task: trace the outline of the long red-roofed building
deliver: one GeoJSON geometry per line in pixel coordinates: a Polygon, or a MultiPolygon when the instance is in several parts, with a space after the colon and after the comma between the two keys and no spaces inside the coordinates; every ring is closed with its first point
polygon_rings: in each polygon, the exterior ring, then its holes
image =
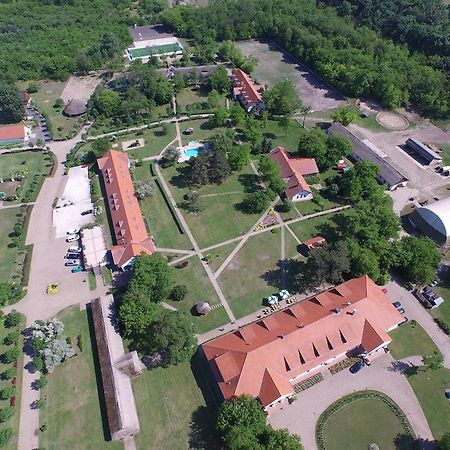
{"type": "Polygon", "coordinates": [[[253,82],[249,75],[239,68],[232,71],[233,95],[235,99],[239,100],[248,113],[254,110],[260,110],[265,108],[262,97],[261,92],[264,88],[264,86],[253,82]]]}
{"type": "Polygon", "coordinates": [[[278,163],[280,170],[281,177],[287,182],[286,197],[295,202],[300,201],[309,200],[313,198],[312,190],[305,178],[317,175],[319,171],[314,158],[293,158],[289,157],[284,147],[278,146],[267,154],[270,158],[278,163]]]}
{"type": "Polygon", "coordinates": [[[392,340],[387,333],[396,327],[405,320],[392,304],[386,294],[366,275],[349,281],[241,328],[233,332],[219,337],[203,344],[202,349],[224,399],[246,394],[258,399],[265,409],[294,394],[294,385],[325,366],[335,364],[349,355],[359,354],[370,357],[383,350],[392,340]]]}
{"type": "Polygon", "coordinates": [[[115,265],[123,269],[131,264],[136,256],[142,253],[150,255],[157,250],[152,238],[148,234],[134,188],[129,169],[128,155],[118,151],[110,150],[102,157],[97,160],[98,166],[101,172],[107,197],[107,202],[110,212],[116,243],[111,250],[112,257],[115,265]]]}

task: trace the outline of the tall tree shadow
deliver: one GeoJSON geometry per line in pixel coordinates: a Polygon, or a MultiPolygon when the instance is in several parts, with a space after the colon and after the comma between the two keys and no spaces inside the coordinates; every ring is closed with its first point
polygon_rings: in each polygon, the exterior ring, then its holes
{"type": "Polygon", "coordinates": [[[242,185],[244,188],[244,192],[246,193],[250,193],[258,191],[260,189],[259,178],[257,175],[250,173],[243,173],[238,176],[238,180],[242,185]]]}
{"type": "Polygon", "coordinates": [[[300,274],[304,271],[305,262],[292,259],[285,260],[279,260],[277,263],[276,268],[268,270],[260,276],[267,284],[279,290],[282,289],[282,271],[284,267],[285,287],[288,291],[297,292],[301,292],[303,288],[301,281],[297,275],[300,274]]]}
{"type": "Polygon", "coordinates": [[[172,178],[168,181],[174,186],[180,188],[185,188],[190,187],[192,186],[190,182],[190,170],[189,166],[182,166],[180,167],[176,167],[177,174],[171,177],[172,178]]]}

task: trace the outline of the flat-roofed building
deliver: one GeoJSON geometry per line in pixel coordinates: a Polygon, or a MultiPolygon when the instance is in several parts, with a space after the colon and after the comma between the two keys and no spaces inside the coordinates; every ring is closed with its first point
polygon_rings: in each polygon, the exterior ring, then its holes
{"type": "Polygon", "coordinates": [[[223,399],[246,394],[258,399],[265,409],[294,394],[294,385],[325,366],[334,364],[350,355],[358,354],[369,358],[380,352],[392,341],[388,333],[405,320],[392,304],[390,299],[367,275],[351,280],[225,335],[219,337],[203,344],[202,348],[223,399]]]}
{"type": "Polygon", "coordinates": [[[114,264],[123,270],[132,264],[135,257],[142,253],[150,255],[156,251],[156,247],[151,236],[148,234],[138,201],[136,197],[134,188],[129,169],[129,160],[127,154],[110,149],[103,157],[97,160],[98,166],[101,172],[107,198],[105,199],[110,211],[112,225],[114,230],[115,244],[111,249],[111,253],[114,264]]]}

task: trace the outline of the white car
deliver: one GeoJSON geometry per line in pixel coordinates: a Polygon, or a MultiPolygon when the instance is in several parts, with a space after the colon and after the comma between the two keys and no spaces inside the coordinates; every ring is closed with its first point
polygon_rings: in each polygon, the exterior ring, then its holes
{"type": "Polygon", "coordinates": [[[78,234],[80,230],[76,228],[72,229],[68,231],[67,230],[67,235],[78,234]]]}
{"type": "Polygon", "coordinates": [[[76,253],[80,253],[82,252],[82,248],[79,246],[72,246],[68,248],[67,252],[70,253],[74,252],[76,253]]]}
{"type": "Polygon", "coordinates": [[[79,238],[78,235],[71,235],[66,238],[66,242],[68,242],[69,243],[78,241],[79,238]]]}

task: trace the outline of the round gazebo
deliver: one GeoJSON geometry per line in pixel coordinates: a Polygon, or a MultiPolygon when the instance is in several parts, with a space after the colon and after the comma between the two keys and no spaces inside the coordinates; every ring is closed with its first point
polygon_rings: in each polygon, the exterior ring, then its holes
{"type": "Polygon", "coordinates": [[[81,100],[77,99],[73,99],[68,102],[63,111],[65,115],[70,117],[77,116],[84,114],[86,111],[86,104],[81,100]]]}
{"type": "Polygon", "coordinates": [[[211,310],[211,308],[208,302],[201,302],[196,305],[196,310],[198,314],[203,315],[207,315],[211,310]]]}

